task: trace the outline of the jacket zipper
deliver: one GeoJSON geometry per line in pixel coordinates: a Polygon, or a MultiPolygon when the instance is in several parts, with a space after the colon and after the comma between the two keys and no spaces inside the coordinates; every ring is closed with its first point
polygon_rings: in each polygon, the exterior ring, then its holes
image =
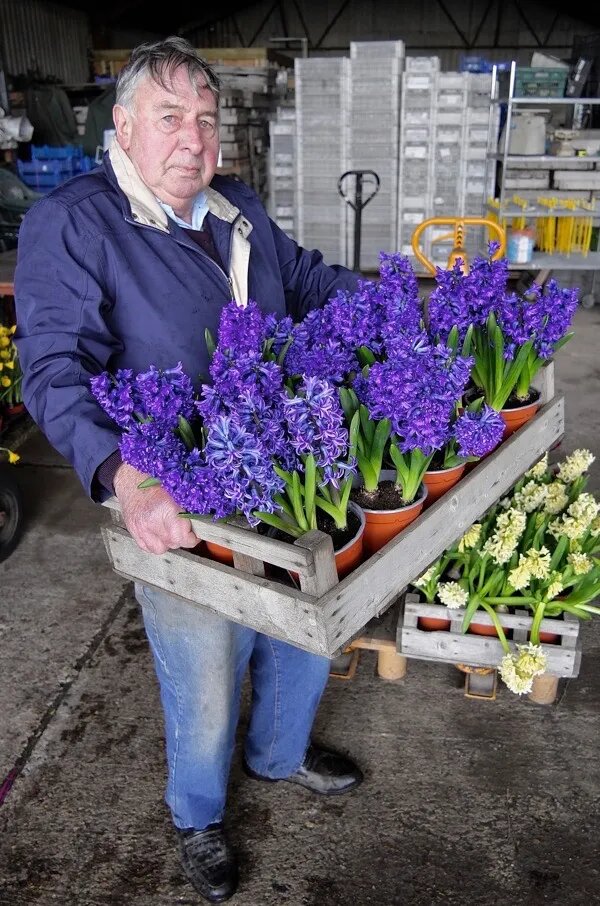
{"type": "MultiPolygon", "coordinates": [[[[212,258],[198,245],[190,246],[181,242],[169,232],[167,235],[184,248],[197,252],[213,265],[220,272],[228,287],[231,299],[235,299],[233,283],[229,276],[216,261],[212,258]]],[[[126,221],[137,228],[148,229],[157,232],[164,233],[164,231],[152,226],[146,224],[142,224],[131,218],[125,217],[126,221]]],[[[231,257],[231,249],[233,238],[233,230],[229,246],[229,260],[231,257]]]]}

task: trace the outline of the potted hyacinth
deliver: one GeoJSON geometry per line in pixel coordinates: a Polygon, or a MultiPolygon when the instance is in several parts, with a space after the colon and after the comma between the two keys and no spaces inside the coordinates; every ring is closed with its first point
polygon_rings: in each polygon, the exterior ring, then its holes
{"type": "Polygon", "coordinates": [[[545,287],[534,283],[524,296],[508,290],[508,261],[503,258],[493,261],[491,257],[498,248],[498,243],[490,242],[488,258],[478,257],[474,259],[468,273],[463,273],[459,263],[447,270],[437,269],[436,287],[429,296],[426,316],[430,335],[446,340],[453,330],[457,332],[460,342],[466,341],[467,351],[474,359],[472,378],[475,394],[480,394],[489,406],[501,412],[506,425],[505,437],[531,417],[539,406],[539,392],[533,388],[532,382],[539,370],[572,336],[569,330],[578,302],[578,289],[561,288],[555,280],[549,280],[545,287]]]}
{"type": "MultiPolygon", "coordinates": [[[[486,454],[498,444],[502,436],[502,425],[495,424],[496,414],[482,409],[457,415],[457,406],[469,378],[472,360],[454,353],[448,346],[430,343],[423,331],[396,344],[386,361],[373,363],[354,381],[353,391],[346,391],[343,400],[348,418],[358,406],[360,416],[357,459],[363,485],[352,494],[368,514],[364,546],[377,550],[420,513],[429,498],[428,476],[432,482],[432,496],[436,499],[451,485],[441,488],[432,476],[431,467],[436,455],[444,470],[486,454]],[[382,517],[386,520],[380,530],[376,528],[382,517]],[[387,460],[393,469],[381,468],[387,460]],[[391,513],[394,509],[396,522],[395,529],[391,513]]],[[[457,469],[455,481],[461,476],[457,469]]]]}
{"type": "Polygon", "coordinates": [[[449,610],[463,608],[462,631],[475,631],[477,610],[482,610],[489,615],[491,623],[487,629],[497,635],[505,653],[500,668],[500,674],[511,690],[520,694],[530,691],[534,676],[544,673],[545,655],[541,643],[553,644],[559,636],[550,632],[549,620],[561,618],[566,612],[584,621],[600,613],[600,607],[593,603],[600,593],[600,529],[599,506],[591,494],[585,492],[587,472],[595,457],[587,450],[576,450],[553,468],[549,468],[547,455],[517,482],[510,494],[494,507],[412,585],[429,603],[437,600],[449,610]],[[512,649],[498,615],[502,611],[531,613],[530,639],[527,645],[512,649]]]}
{"type": "MultiPolygon", "coordinates": [[[[408,257],[380,254],[380,281],[362,281],[355,293],[340,292],[321,309],[310,313],[300,324],[294,326],[282,365],[292,380],[301,372],[332,380],[337,384],[349,428],[357,412],[356,456],[360,487],[352,493],[366,513],[365,546],[372,553],[421,513],[430,485],[446,478],[451,467],[454,481],[458,480],[465,464],[487,454],[502,439],[497,417],[479,403],[471,405],[469,415],[456,411],[473,361],[457,351],[456,329],[449,344],[430,342],[424,331],[416,276],[408,257]],[[439,460],[430,476],[433,457],[439,460]]],[[[434,488],[432,498],[440,496],[442,487],[434,488]]]]}
{"type": "MultiPolygon", "coordinates": [[[[263,314],[252,300],[244,310],[231,302],[222,312],[217,343],[206,335],[212,355],[210,368],[211,384],[203,384],[197,393],[179,364],[176,368],[134,375],[126,370],[112,376],[105,373],[92,380],[92,391],[105,410],[123,430],[120,448],[123,459],[150,476],[142,485],[159,482],[182,507],[182,515],[207,516],[220,520],[242,514],[253,528],[262,523],[292,540],[316,527],[331,535],[340,575],[354,567],[362,556],[362,514],[349,500],[354,470],[352,443],[334,385],[312,377],[299,380],[294,387],[285,383],[280,360],[287,344],[290,324],[263,314]]],[[[232,551],[207,541],[207,547],[215,558],[232,564],[232,551]]]]}
{"type": "Polygon", "coordinates": [[[280,484],[274,489],[271,508],[255,506],[251,512],[243,511],[252,524],[262,522],[286,538],[296,538],[316,527],[331,535],[340,576],[358,564],[362,553],[363,518],[358,508],[351,505],[349,498],[355,472],[354,449],[357,418],[351,428],[346,428],[337,390],[332,382],[314,375],[303,375],[294,379],[285,373],[281,365],[291,342],[292,325],[289,318],[279,321],[262,313],[255,302],[251,301],[245,309],[230,303],[222,312],[217,343],[209,336],[207,341],[212,352],[210,371],[212,385],[204,385],[199,410],[205,425],[208,461],[212,462],[211,441],[215,416],[225,420],[242,420],[245,427],[263,447],[263,462],[268,462],[280,484]]]}

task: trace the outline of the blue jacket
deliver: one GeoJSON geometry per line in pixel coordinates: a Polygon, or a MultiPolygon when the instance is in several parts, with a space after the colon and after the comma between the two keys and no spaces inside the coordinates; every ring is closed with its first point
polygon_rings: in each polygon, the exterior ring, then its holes
{"type": "Polygon", "coordinates": [[[299,320],[311,309],[323,304],[339,288],[355,288],[358,276],[345,268],[326,266],[319,251],[302,249],[275,225],[254,192],[239,180],[216,176],[207,191],[209,207],[208,219],[223,270],[169,217],[137,175],[127,157],[115,142],[98,169],[77,177],[57,188],[28,211],[20,229],[15,284],[17,327],[15,339],[24,374],[23,395],[28,412],[55,448],[72,464],[89,496],[100,497],[94,479],[98,467],[118,448],[119,430],[95,401],[89,389],[89,379],[104,370],[173,367],[179,360],[197,385],[209,375],[205,328],[216,337],[221,309],[233,298],[241,305],[254,298],[264,310],[299,320]]]}

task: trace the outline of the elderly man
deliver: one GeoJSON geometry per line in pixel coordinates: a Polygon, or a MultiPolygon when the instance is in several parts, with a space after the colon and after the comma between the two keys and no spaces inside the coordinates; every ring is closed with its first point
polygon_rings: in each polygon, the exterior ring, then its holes
{"type": "MultiPolygon", "coordinates": [[[[100,167],[60,186],[29,210],[21,228],[15,284],[18,327],[16,341],[24,371],[23,390],[27,408],[50,442],[71,462],[88,494],[98,502],[116,493],[129,531],[144,551],[160,554],[172,548],[196,546],[197,540],[173,499],[160,487],[138,488],[145,476],[120,460],[118,430],[97,404],[89,389],[90,378],[104,370],[167,368],[179,361],[198,382],[209,373],[204,330],[216,333],[221,309],[233,298],[243,306],[252,297],[267,311],[298,320],[341,288],[355,289],[358,276],[343,268],[326,266],[319,251],[302,249],[271,221],[254,192],[239,180],[215,175],[219,149],[219,84],[215,73],[185,40],[175,37],[136,48],[118,78],[114,111],[116,136],[100,167]]],[[[237,861],[225,834],[223,819],[243,681],[249,667],[253,704],[244,745],[244,770],[253,779],[290,782],[323,795],[345,793],[362,782],[361,770],[346,757],[311,742],[311,726],[329,674],[329,662],[148,587],[135,586],[160,685],[164,713],[168,770],[166,799],[180,837],[183,868],[196,890],[212,903],[231,898],[238,884],[237,861]]]]}

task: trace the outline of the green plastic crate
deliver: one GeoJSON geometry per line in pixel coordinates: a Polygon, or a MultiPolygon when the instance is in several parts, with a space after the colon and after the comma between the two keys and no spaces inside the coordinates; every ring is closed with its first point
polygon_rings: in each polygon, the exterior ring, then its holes
{"type": "Polygon", "coordinates": [[[568,70],[553,68],[517,67],[515,77],[515,88],[514,93],[515,97],[563,97],[567,80],[568,70]]]}

